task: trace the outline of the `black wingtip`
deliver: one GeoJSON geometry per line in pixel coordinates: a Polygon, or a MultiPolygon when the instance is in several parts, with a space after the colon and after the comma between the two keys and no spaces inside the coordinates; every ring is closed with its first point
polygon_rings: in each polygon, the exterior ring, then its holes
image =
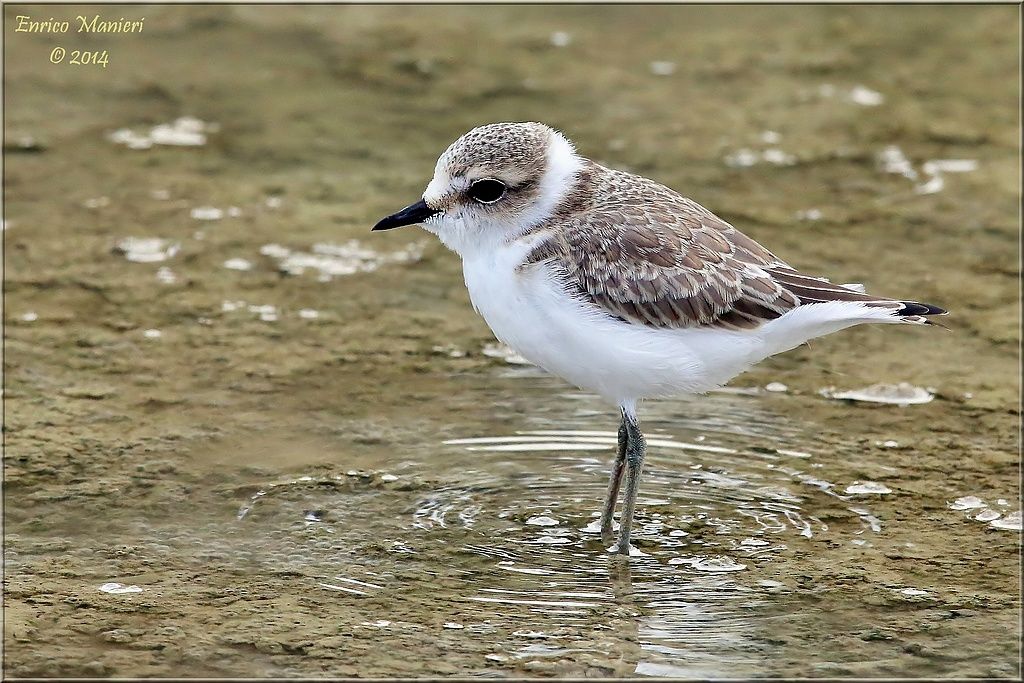
{"type": "Polygon", "coordinates": [[[918,316],[944,315],[948,314],[948,311],[939,307],[933,305],[911,301],[901,301],[902,307],[896,313],[896,315],[905,316],[920,315],[918,316]]]}

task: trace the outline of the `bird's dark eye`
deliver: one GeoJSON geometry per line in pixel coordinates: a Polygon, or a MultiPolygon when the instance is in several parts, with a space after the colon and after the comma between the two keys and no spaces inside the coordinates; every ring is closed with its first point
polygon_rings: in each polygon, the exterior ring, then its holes
{"type": "Polygon", "coordinates": [[[503,197],[507,189],[506,185],[501,181],[494,179],[481,179],[472,183],[468,192],[469,196],[480,203],[489,204],[495,202],[503,197]]]}

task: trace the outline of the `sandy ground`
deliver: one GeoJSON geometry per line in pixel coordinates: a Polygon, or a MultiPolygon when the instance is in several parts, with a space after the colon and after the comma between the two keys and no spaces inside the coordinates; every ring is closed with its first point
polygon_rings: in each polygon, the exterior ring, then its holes
{"type": "Polygon", "coordinates": [[[147,7],[122,11],[147,20],[142,35],[14,34],[12,14],[109,13],[108,9],[5,7],[5,667],[14,676],[331,675],[1019,676],[1019,300],[1018,7],[147,7]],[[949,329],[852,329],[767,362],[734,382],[742,390],[646,406],[645,425],[660,436],[642,490],[639,545],[648,554],[625,568],[610,561],[586,527],[599,504],[611,447],[592,434],[615,429],[613,410],[541,373],[483,352],[493,339],[467,303],[457,259],[418,230],[369,235],[374,220],[417,199],[443,146],[473,125],[496,120],[541,120],[564,130],[595,160],[651,176],[690,195],[806,271],[945,306],[949,329]],[[901,408],[827,400],[818,390],[904,381],[936,391],[933,402],[901,408]],[[121,143],[185,116],[201,120],[205,144],[131,149],[121,143]],[[108,68],[49,63],[53,46],[110,51],[108,68]],[[889,493],[858,493],[868,481],[889,493]]]}

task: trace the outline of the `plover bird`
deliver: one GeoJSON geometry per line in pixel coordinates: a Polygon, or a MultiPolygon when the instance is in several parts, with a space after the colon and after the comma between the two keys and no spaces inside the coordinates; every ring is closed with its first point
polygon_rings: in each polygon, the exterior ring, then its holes
{"type": "Polygon", "coordinates": [[[761,360],[793,348],[813,338],[863,323],[929,324],[928,317],[947,313],[934,305],[867,294],[861,285],[835,285],[826,278],[802,273],[699,204],[648,178],[606,168],[579,155],[568,138],[540,123],[499,123],[477,127],[459,138],[441,155],[421,200],[376,223],[375,232],[419,223],[461,257],[465,281],[473,304],[497,338],[540,367],[619,406],[618,447],[601,516],[601,534],[606,544],[613,542],[613,515],[624,474],[625,480],[618,540],[611,550],[630,554],[630,534],[646,447],[636,412],[639,399],[703,393],[718,387],[761,360]]]}

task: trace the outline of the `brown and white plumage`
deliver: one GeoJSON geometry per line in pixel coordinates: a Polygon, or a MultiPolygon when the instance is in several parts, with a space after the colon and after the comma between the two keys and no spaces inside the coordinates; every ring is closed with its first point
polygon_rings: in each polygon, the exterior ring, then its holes
{"type": "Polygon", "coordinates": [[[630,528],[645,446],[635,413],[638,399],[708,391],[725,383],[759,361],[820,336],[863,323],[928,323],[926,316],[946,313],[935,306],[870,295],[857,285],[833,285],[827,278],[805,275],[703,207],[652,180],[603,167],[578,155],[565,136],[539,123],[505,123],[478,127],[458,139],[440,156],[422,200],[377,223],[375,231],[420,223],[460,256],[470,299],[496,336],[537,365],[620,406],[623,415],[618,452],[601,521],[602,535],[607,539],[623,473],[626,481],[618,553],[630,551],[630,528]]]}
{"type": "Polygon", "coordinates": [[[639,398],[709,390],[768,356],[788,350],[812,338],[865,322],[927,324],[927,316],[946,313],[938,307],[865,293],[861,287],[834,284],[825,278],[804,274],[699,204],[652,180],[604,167],[577,154],[571,143],[559,133],[537,122],[482,125],[459,138],[440,156],[421,202],[381,222],[376,230],[419,221],[461,256],[472,302],[498,337],[543,368],[629,407],[639,398]],[[485,183],[501,190],[492,198],[473,195],[485,183]]]}
{"type": "Polygon", "coordinates": [[[596,305],[626,322],[662,328],[720,327],[727,329],[753,329],[801,305],[829,301],[853,301],[889,310],[906,322],[927,323],[923,316],[944,313],[935,307],[876,296],[801,273],[747,236],[700,205],[659,184],[642,177],[611,170],[590,162],[580,172],[586,191],[574,199],[570,211],[563,210],[540,229],[549,233],[526,258],[525,265],[548,261],[564,272],[568,283],[596,305]]]}

